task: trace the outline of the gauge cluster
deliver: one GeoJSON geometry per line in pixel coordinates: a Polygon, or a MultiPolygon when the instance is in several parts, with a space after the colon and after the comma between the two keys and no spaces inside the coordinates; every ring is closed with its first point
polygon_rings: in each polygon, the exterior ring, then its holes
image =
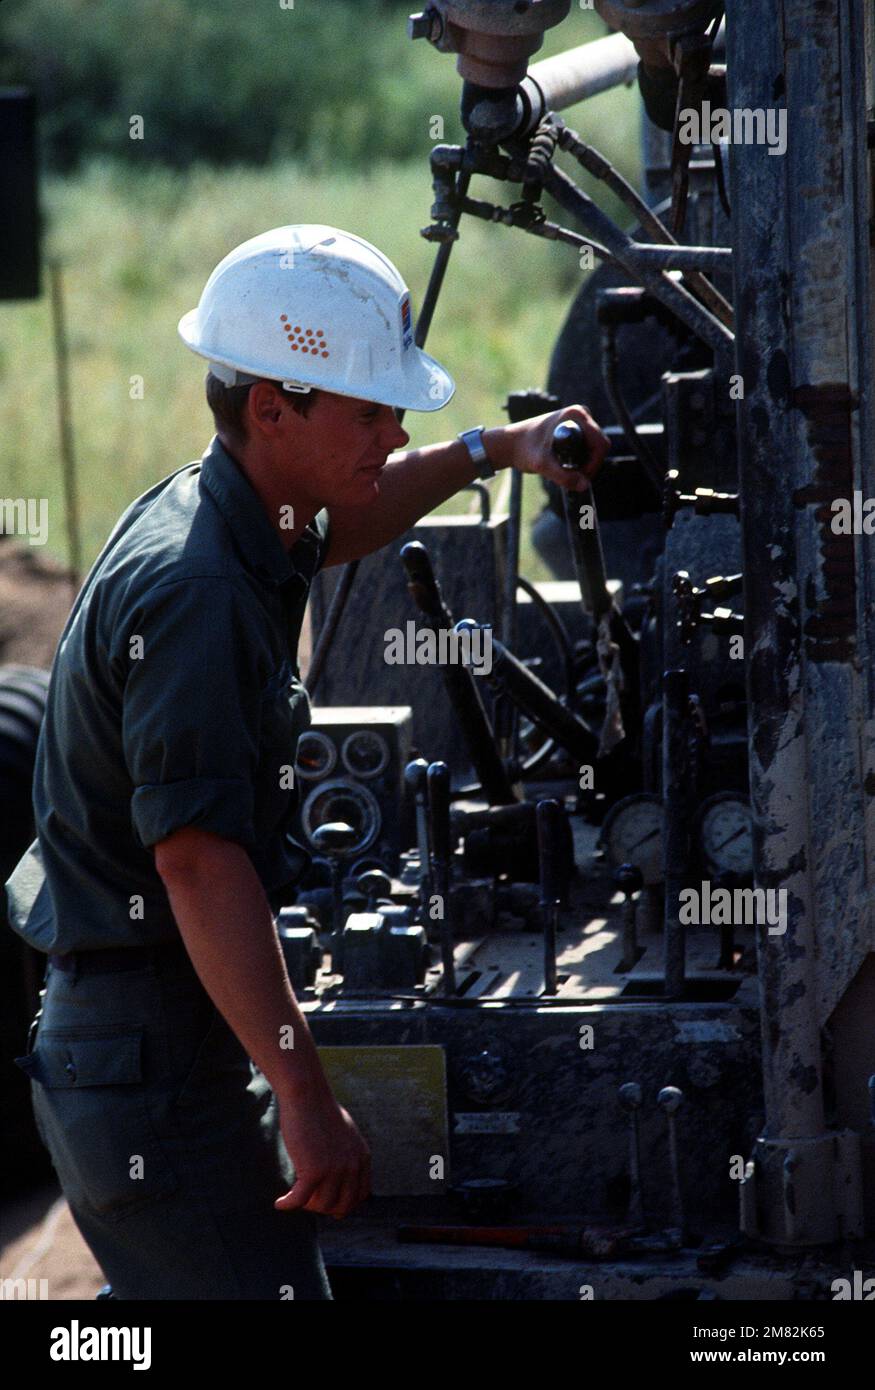
{"type": "Polygon", "coordinates": [[[301,791],[300,824],[307,843],[314,849],[313,835],[320,825],[343,821],[357,833],[346,855],[352,861],[367,851],[369,862],[391,872],[397,868],[400,855],[411,837],[409,799],[403,771],[411,755],[411,708],[404,706],[342,707],[313,708],[311,727],[299,737],[295,767],[301,791]]]}

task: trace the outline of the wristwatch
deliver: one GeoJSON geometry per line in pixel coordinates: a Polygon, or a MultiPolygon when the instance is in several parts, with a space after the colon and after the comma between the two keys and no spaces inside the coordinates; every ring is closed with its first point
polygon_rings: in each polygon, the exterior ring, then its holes
{"type": "Polygon", "coordinates": [[[483,480],[487,480],[495,476],[496,471],[491,464],[483,440],[484,426],[477,426],[458,434],[458,439],[465,444],[472,460],[478,470],[478,477],[483,480]]]}

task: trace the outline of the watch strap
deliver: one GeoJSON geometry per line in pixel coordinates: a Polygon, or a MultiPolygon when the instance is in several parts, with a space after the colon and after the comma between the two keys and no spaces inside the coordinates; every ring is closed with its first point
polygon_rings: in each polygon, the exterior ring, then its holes
{"type": "Polygon", "coordinates": [[[461,432],[457,438],[466,445],[471,458],[478,470],[478,477],[483,480],[487,480],[495,476],[496,471],[492,466],[483,441],[484,429],[482,425],[461,432]]]}

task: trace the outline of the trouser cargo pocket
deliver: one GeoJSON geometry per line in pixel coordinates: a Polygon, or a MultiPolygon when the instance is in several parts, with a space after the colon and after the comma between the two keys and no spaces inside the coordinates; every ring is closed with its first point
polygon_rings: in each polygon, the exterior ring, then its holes
{"type": "Polygon", "coordinates": [[[81,1206],[109,1221],[119,1220],[177,1189],[176,1178],[152,1126],[142,1064],[143,1030],[91,1026],[49,1030],[42,1023],[33,1050],[15,1062],[31,1078],[34,1113],[71,1207],[81,1206]]]}

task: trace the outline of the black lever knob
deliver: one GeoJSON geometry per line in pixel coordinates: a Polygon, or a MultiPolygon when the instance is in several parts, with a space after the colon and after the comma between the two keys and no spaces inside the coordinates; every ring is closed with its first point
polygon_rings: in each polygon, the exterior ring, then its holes
{"type": "Polygon", "coordinates": [[[424,758],[419,758],[409,762],[405,767],[404,774],[405,783],[415,795],[425,794],[428,763],[424,758]]]}
{"type": "Polygon", "coordinates": [[[584,469],[590,461],[590,450],[581,427],[576,421],[568,420],[560,423],[554,430],[552,438],[552,450],[563,469],[571,471],[584,469]]]}
{"type": "Polygon", "coordinates": [[[616,886],[624,895],[628,899],[643,887],[643,875],[639,867],[630,863],[624,863],[614,872],[614,882],[616,886]]]}
{"type": "Polygon", "coordinates": [[[329,822],[319,826],[312,832],[312,839],[316,849],[330,857],[339,856],[353,849],[357,844],[359,837],[358,833],[348,824],[341,822],[329,822]]]}
{"type": "Polygon", "coordinates": [[[450,857],[450,784],[449,771],[445,762],[437,761],[430,765],[427,772],[431,831],[431,847],[435,860],[442,864],[448,864],[450,857]]]}
{"type": "Polygon", "coordinates": [[[389,896],[391,889],[391,879],[379,869],[372,869],[359,875],[355,881],[356,887],[366,898],[369,911],[374,911],[378,898],[385,898],[389,896]]]}
{"type": "Polygon", "coordinates": [[[546,906],[559,902],[563,895],[561,841],[561,811],[558,801],[549,799],[538,802],[536,808],[536,823],[539,860],[541,903],[546,906]]]}

